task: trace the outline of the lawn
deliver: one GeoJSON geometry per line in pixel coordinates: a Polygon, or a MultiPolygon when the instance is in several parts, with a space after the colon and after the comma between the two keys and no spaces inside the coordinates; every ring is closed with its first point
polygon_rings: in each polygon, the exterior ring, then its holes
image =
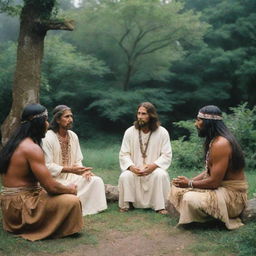
{"type": "MultiPolygon", "coordinates": [[[[112,240],[115,235],[134,244],[136,243],[133,237],[139,236],[144,242],[138,246],[136,245],[138,250],[146,250],[146,247],[151,250],[157,250],[159,255],[173,255],[169,250],[182,250],[181,254],[175,254],[175,255],[220,256],[236,255],[243,256],[252,256],[256,255],[255,246],[256,242],[255,238],[256,226],[254,222],[248,224],[238,230],[228,232],[222,223],[212,223],[208,225],[189,225],[186,228],[179,230],[175,228],[178,219],[168,216],[161,216],[150,210],[135,210],[131,212],[123,214],[119,214],[117,202],[108,204],[108,209],[104,212],[99,214],[85,217],[85,226],[83,231],[80,235],[61,239],[30,242],[7,233],[0,227],[0,255],[34,255],[38,256],[51,255],[86,255],[90,256],[95,254],[87,254],[84,250],[88,250],[88,253],[95,248],[103,248],[105,252],[108,247],[122,240],[112,240]],[[165,245],[157,240],[160,236],[162,240],[168,239],[165,245]]],[[[117,185],[118,179],[120,172],[118,161],[118,154],[121,142],[120,138],[114,137],[107,141],[97,139],[84,141],[81,144],[84,157],[84,164],[87,166],[92,166],[95,174],[102,177],[105,183],[117,185]]],[[[247,178],[250,186],[249,193],[251,199],[256,190],[255,179],[256,175],[251,171],[247,171],[247,178]]],[[[174,177],[179,174],[184,174],[190,177],[195,175],[195,171],[181,170],[174,170],[170,167],[169,172],[170,176],[174,177]]],[[[143,255],[157,255],[157,254],[145,254],[143,255]]],[[[114,250],[111,255],[115,255],[114,250]]],[[[175,147],[173,150],[175,155],[175,147]]]]}

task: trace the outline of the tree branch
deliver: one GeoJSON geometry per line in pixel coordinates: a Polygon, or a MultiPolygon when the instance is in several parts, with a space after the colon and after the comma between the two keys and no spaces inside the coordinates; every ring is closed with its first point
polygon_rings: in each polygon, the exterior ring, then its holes
{"type": "Polygon", "coordinates": [[[36,26],[47,31],[50,30],[66,30],[73,31],[74,29],[74,21],[72,20],[43,20],[45,21],[40,21],[36,22],[36,26]]]}

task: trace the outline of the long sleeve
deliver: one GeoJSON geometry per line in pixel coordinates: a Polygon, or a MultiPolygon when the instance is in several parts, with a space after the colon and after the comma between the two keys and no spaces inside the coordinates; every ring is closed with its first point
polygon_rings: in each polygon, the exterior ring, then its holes
{"type": "Polygon", "coordinates": [[[131,165],[134,165],[134,163],[131,158],[131,153],[132,149],[131,142],[131,136],[129,132],[129,130],[127,130],[124,135],[121,147],[119,154],[119,158],[120,166],[121,170],[124,171],[128,169],[131,165]]]}
{"type": "Polygon", "coordinates": [[[161,143],[160,156],[154,163],[161,168],[167,170],[169,167],[171,163],[172,157],[172,150],[169,135],[166,129],[162,128],[163,130],[161,136],[161,143]]]}
{"type": "Polygon", "coordinates": [[[72,165],[75,166],[83,166],[82,162],[83,158],[83,156],[81,150],[80,144],[77,136],[75,133],[71,133],[73,134],[70,134],[71,140],[71,145],[72,153],[71,151],[72,159],[72,165]]]}
{"type": "Polygon", "coordinates": [[[64,167],[57,163],[60,161],[56,161],[56,160],[58,153],[60,153],[57,147],[56,143],[58,143],[54,138],[53,136],[49,136],[49,132],[47,132],[47,134],[45,138],[43,140],[42,147],[44,152],[45,160],[46,165],[49,170],[54,177],[58,176],[61,172],[63,168],[64,167]]]}

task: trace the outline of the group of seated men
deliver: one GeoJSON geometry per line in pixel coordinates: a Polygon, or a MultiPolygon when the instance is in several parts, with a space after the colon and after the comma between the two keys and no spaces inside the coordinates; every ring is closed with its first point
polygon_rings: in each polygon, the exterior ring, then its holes
{"type": "MultiPolygon", "coordinates": [[[[100,212],[107,209],[107,204],[103,180],[99,177],[94,175],[91,167],[85,167],[82,163],[83,157],[77,135],[72,131],[73,117],[71,109],[65,105],[59,105],[54,108],[52,120],[49,125],[47,109],[39,104],[29,104],[23,110],[20,125],[0,152],[0,171],[2,179],[1,204],[4,230],[11,232],[31,241],[39,240],[48,237],[54,238],[67,236],[81,231],[83,227],[83,216],[100,212]]],[[[172,158],[172,150],[168,131],[161,126],[155,106],[149,102],[144,102],[138,105],[134,124],[125,131],[119,155],[120,167],[122,172],[118,183],[120,212],[127,212],[133,208],[150,208],[160,214],[167,214],[166,207],[167,201],[179,215],[179,224],[185,224],[193,222],[205,222],[212,219],[220,219],[228,229],[235,229],[243,225],[239,217],[245,206],[247,198],[247,185],[244,173],[245,160],[242,151],[237,141],[224,124],[221,111],[218,107],[211,105],[200,108],[195,123],[199,136],[205,138],[204,148],[205,168],[203,172],[195,177],[190,179],[184,176],[179,176],[170,182],[168,171],[172,158]]]]}

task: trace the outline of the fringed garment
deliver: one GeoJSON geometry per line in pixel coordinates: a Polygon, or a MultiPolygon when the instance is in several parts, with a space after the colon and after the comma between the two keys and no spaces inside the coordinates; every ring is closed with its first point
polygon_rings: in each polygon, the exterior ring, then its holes
{"type": "Polygon", "coordinates": [[[220,220],[225,223],[226,227],[231,230],[236,229],[243,225],[239,216],[243,210],[245,206],[247,199],[247,192],[248,186],[246,181],[242,180],[229,180],[227,181],[223,181],[219,188],[214,190],[206,189],[184,188],[179,188],[172,185],[171,190],[169,196],[169,200],[179,212],[180,214],[179,224],[185,224],[193,222],[204,222],[208,221],[212,217],[220,220]]]}

